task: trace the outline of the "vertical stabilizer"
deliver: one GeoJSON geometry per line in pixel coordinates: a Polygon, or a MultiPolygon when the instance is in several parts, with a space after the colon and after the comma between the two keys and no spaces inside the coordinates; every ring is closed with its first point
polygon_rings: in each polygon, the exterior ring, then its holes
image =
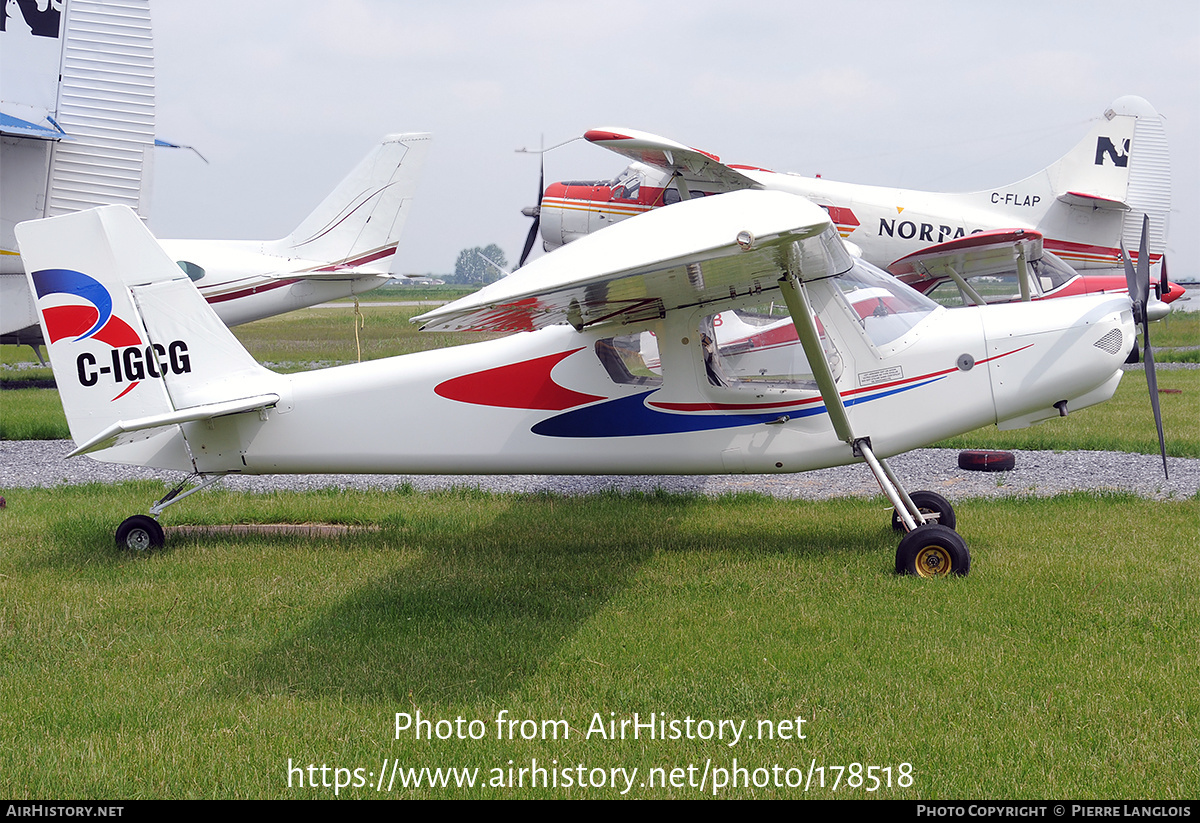
{"type": "MultiPolygon", "coordinates": [[[[89,443],[115,427],[159,434],[164,419],[176,419],[188,409],[263,395],[280,378],[257,364],[209,307],[186,275],[172,262],[132,210],[123,206],[109,206],[21,224],[16,232],[72,437],[79,444],[89,443]]],[[[178,460],[156,462],[143,454],[131,462],[177,466],[178,460]]],[[[174,456],[182,452],[183,438],[175,436],[174,456]]]]}
{"type": "Polygon", "coordinates": [[[1149,248],[1154,262],[1165,248],[1171,199],[1169,159],[1163,117],[1144,99],[1127,95],[1116,100],[1094,124],[1087,136],[1062,158],[1039,173],[1011,187],[1032,190],[1039,186],[1049,186],[1045,201],[1050,206],[1035,227],[1047,236],[1047,247],[1079,269],[1120,267],[1119,243],[1138,248],[1143,216],[1149,215],[1151,228],[1149,248]]]}
{"type": "Polygon", "coordinates": [[[280,253],[312,260],[328,261],[331,269],[352,269],[362,272],[387,273],[404,223],[407,217],[427,152],[430,136],[422,133],[390,135],[382,140],[297,228],[281,242],[280,253]]]}

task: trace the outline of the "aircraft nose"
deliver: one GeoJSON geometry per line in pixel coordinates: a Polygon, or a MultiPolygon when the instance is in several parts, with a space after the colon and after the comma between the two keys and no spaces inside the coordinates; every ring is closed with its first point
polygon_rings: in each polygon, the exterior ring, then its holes
{"type": "Polygon", "coordinates": [[[989,367],[999,428],[1020,428],[1104,401],[1113,395],[1121,376],[1121,367],[1135,342],[1135,330],[1129,298],[1121,294],[989,307],[985,314],[985,331],[989,352],[989,367]]]}

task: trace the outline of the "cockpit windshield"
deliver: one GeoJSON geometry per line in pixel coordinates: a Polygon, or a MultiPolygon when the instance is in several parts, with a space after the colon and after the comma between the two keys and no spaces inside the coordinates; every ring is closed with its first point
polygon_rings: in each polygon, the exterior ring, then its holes
{"type": "Polygon", "coordinates": [[[1070,266],[1051,252],[1043,252],[1042,257],[1029,263],[1031,269],[1037,279],[1043,293],[1048,293],[1064,285],[1079,274],[1070,266]]]}
{"type": "Polygon", "coordinates": [[[901,337],[923,320],[926,316],[938,307],[936,303],[865,261],[858,259],[851,270],[835,278],[843,297],[858,316],[866,333],[876,346],[881,346],[901,337]]]}

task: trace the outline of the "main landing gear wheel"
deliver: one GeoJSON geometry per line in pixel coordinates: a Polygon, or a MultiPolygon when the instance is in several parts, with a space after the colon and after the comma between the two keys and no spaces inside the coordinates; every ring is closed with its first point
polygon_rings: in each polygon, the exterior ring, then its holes
{"type": "Polygon", "coordinates": [[[926,524],[905,535],[898,547],[896,557],[896,573],[904,575],[913,575],[929,578],[953,575],[966,576],[970,567],[970,556],[965,542],[954,530],[938,524],[926,524]]]}
{"type": "MultiPolygon", "coordinates": [[[[941,495],[931,491],[918,491],[911,494],[911,498],[919,511],[926,515],[933,515],[932,521],[953,530],[956,525],[956,519],[954,511],[949,501],[941,495]]],[[[893,509],[892,520],[892,528],[898,532],[904,530],[904,525],[898,513],[893,509]]]]}
{"type": "Polygon", "coordinates": [[[164,531],[157,521],[147,515],[134,515],[122,522],[116,531],[116,542],[118,547],[135,552],[143,552],[162,547],[165,541],[164,531]]]}

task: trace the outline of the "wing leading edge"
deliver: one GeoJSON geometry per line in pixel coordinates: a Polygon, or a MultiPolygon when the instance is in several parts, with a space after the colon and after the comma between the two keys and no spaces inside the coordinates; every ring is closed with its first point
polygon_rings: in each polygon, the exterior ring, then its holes
{"type": "Polygon", "coordinates": [[[697,149],[691,148],[672,140],[649,133],[620,128],[591,129],[583,135],[589,142],[610,150],[635,162],[641,162],[682,176],[689,181],[709,184],[723,191],[761,188],[760,184],[733,168],[721,162],[719,156],[697,149]]]}
{"type": "Polygon", "coordinates": [[[655,210],[586,237],[545,256],[475,294],[414,318],[424,330],[525,331],[567,322],[577,329],[608,321],[627,323],[657,318],[674,309],[720,301],[773,288],[788,269],[789,254],[795,241],[817,241],[803,243],[806,271],[830,275],[850,269],[852,260],[842,245],[828,214],[806,199],[782,192],[747,190],[680,203],[668,209],[655,210]]]}

